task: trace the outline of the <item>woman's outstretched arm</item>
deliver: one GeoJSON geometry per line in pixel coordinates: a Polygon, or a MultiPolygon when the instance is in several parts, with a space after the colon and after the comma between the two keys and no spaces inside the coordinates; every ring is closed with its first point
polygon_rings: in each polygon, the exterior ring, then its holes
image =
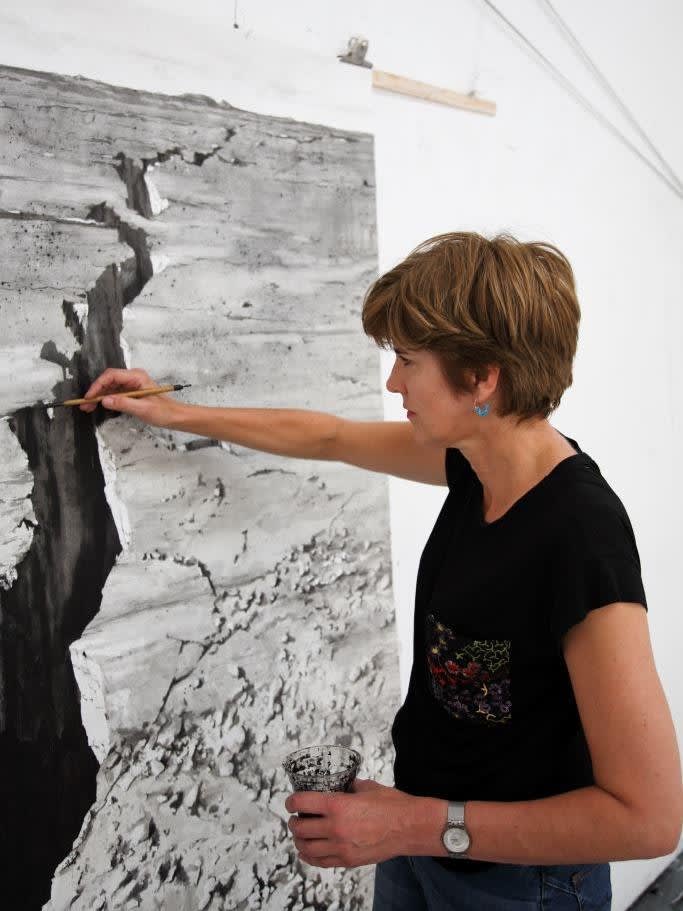
{"type": "MultiPolygon", "coordinates": [[[[168,395],[157,395],[139,399],[117,396],[114,392],[131,391],[158,385],[144,370],[108,368],[93,383],[84,397],[95,397],[111,391],[112,395],[102,403],[106,408],[130,414],[151,425],[187,432],[287,457],[340,461],[359,467],[408,479],[438,485],[446,485],[445,449],[417,443],[409,422],[366,422],[347,420],[328,413],[300,409],[236,408],[209,407],[181,402],[168,395]]],[[[84,412],[93,412],[97,404],[79,406],[84,412]]]]}

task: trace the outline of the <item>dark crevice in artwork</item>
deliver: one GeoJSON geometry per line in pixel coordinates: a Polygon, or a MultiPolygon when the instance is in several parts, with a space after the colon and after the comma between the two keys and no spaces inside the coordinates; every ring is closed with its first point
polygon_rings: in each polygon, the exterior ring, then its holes
{"type": "MultiPolygon", "coordinates": [[[[65,324],[70,330],[79,344],[83,346],[85,339],[85,335],[82,323],[76,311],[74,302],[64,299],[62,303],[62,308],[65,318],[65,324]]],[[[41,351],[41,358],[46,356],[41,351]]]]}
{"type": "MultiPolygon", "coordinates": [[[[0,219],[16,220],[23,221],[38,221],[53,224],[62,224],[66,225],[81,224],[87,224],[87,220],[64,216],[57,216],[46,213],[23,212],[19,211],[0,209],[0,219]]],[[[102,227],[99,225],[92,225],[95,227],[102,227]]],[[[61,290],[56,288],[53,290],[61,290]]]]}
{"type": "Polygon", "coordinates": [[[114,157],[117,162],[116,169],[121,179],[128,189],[127,205],[146,218],[153,218],[154,214],[145,177],[149,168],[162,161],[166,161],[175,156],[182,157],[182,151],[179,147],[166,152],[158,154],[155,159],[144,159],[137,161],[127,156],[123,153],[119,153],[114,157]]]}
{"type": "MultiPolygon", "coordinates": [[[[3,900],[10,898],[9,908],[38,909],[49,899],[52,876],[58,864],[67,855],[96,796],[96,778],[99,765],[88,744],[80,713],[80,698],[69,655],[69,645],[79,638],[100,607],[104,584],[122,548],[106,497],[95,429],[110,417],[105,413],[85,414],[76,408],[55,408],[52,417],[46,408],[28,406],[14,413],[9,424],[27,457],[34,480],[32,500],[37,521],[30,549],[17,567],[17,579],[9,591],[0,593],[0,753],[2,758],[0,848],[3,866],[3,900]]],[[[42,346],[41,357],[62,367],[63,378],[52,390],[56,401],[83,395],[94,378],[107,366],[125,367],[120,341],[123,308],[138,295],[153,273],[145,232],[126,224],[105,204],[91,208],[87,219],[118,231],[119,239],[130,246],[135,254],[124,262],[107,266],[87,295],[87,319],[84,327],[72,302],[62,301],[65,323],[81,346],[69,359],[50,339],[42,346]]]]}
{"type": "MultiPolygon", "coordinates": [[[[93,420],[72,408],[57,408],[51,421],[46,408],[24,408],[13,415],[10,425],[26,455],[34,478],[32,501],[37,522],[30,549],[17,568],[18,577],[9,591],[0,593],[0,689],[3,695],[0,734],[3,821],[0,827],[0,851],[8,869],[2,880],[7,907],[38,910],[49,897],[51,879],[55,868],[68,851],[95,796],[95,780],[99,764],[91,752],[81,720],[80,699],[67,649],[99,610],[103,586],[121,546],[106,500],[93,420]]],[[[56,396],[67,398],[81,390],[77,377],[59,382],[54,389],[56,396]]]]}
{"type": "MultiPolygon", "coordinates": [[[[155,213],[150,199],[149,188],[146,179],[147,173],[157,165],[168,161],[173,158],[180,158],[187,163],[201,167],[206,160],[216,155],[232,140],[236,133],[235,128],[226,128],[226,133],[223,144],[214,144],[209,152],[194,151],[190,153],[178,146],[158,153],[154,158],[144,158],[136,160],[120,152],[114,156],[116,170],[128,190],[127,205],[144,217],[150,219],[154,217],[155,213]]],[[[236,159],[235,163],[243,164],[236,159]]]]}
{"type": "MultiPolygon", "coordinates": [[[[10,427],[27,457],[34,480],[32,500],[37,523],[29,550],[17,567],[17,579],[8,591],[0,591],[0,867],[4,906],[38,911],[49,898],[53,872],[69,851],[96,797],[97,760],[90,749],[81,719],[80,699],[69,654],[69,645],[79,638],[100,607],[104,585],[122,547],[106,497],[95,428],[113,416],[99,410],[89,416],[75,408],[47,408],[36,406],[19,409],[11,416],[10,427]]],[[[50,339],[42,345],[41,358],[61,366],[63,377],[51,390],[56,401],[79,397],[106,367],[126,367],[120,341],[124,310],[154,275],[146,232],[124,221],[111,207],[103,203],[91,207],[84,220],[0,210],[0,218],[85,224],[117,231],[119,240],[133,250],[131,258],[107,266],[87,294],[87,317],[82,320],[73,301],[61,300],[66,325],[80,346],[70,358],[50,339]]],[[[147,219],[154,216],[145,172],[152,166],[184,154],[178,147],[139,163],[120,153],[113,164],[127,189],[128,206],[147,219]]],[[[189,163],[200,166],[224,146],[214,146],[210,152],[191,152],[189,163]]],[[[208,568],[197,560],[198,568],[214,589],[208,568]]],[[[224,143],[230,142],[236,130],[227,129],[224,143]]]]}

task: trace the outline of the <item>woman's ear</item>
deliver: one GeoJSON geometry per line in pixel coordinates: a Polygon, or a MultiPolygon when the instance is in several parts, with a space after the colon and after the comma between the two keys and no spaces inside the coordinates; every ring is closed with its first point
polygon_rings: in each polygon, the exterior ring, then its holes
{"type": "Polygon", "coordinates": [[[488,400],[496,390],[498,383],[501,369],[499,365],[491,364],[477,369],[474,373],[475,379],[473,393],[476,397],[484,400],[488,400]]]}

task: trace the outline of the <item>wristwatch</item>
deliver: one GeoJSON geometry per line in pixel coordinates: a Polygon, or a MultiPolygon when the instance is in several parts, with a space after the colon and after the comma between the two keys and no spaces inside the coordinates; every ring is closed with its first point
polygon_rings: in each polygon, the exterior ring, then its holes
{"type": "Polygon", "coordinates": [[[466,853],[470,846],[470,837],[465,826],[464,811],[465,804],[461,802],[449,802],[446,826],[442,833],[442,842],[450,857],[458,858],[467,857],[466,853]]]}

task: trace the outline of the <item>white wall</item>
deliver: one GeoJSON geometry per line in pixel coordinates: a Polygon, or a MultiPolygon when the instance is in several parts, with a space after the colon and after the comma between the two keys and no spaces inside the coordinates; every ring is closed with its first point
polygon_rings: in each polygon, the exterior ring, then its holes
{"type": "MultiPolygon", "coordinates": [[[[683,731],[683,691],[678,654],[683,625],[678,607],[677,535],[682,495],[675,469],[681,462],[683,389],[676,362],[683,321],[682,201],[555,82],[480,0],[348,0],[343,4],[236,0],[238,28],[234,28],[234,0],[118,0],[7,0],[0,11],[0,64],[92,77],[135,88],[174,93],[202,93],[247,109],[374,133],[376,140],[377,196],[380,270],[390,267],[422,239],[445,230],[511,231],[522,239],[551,240],[567,254],[575,268],[583,314],[574,384],[550,421],[590,453],[624,502],[633,523],[641,555],[655,656],[679,731],[683,731]],[[368,58],[379,68],[495,100],[499,112],[494,119],[371,90],[369,70],[343,65],[336,58],[354,33],[370,40],[368,58]]],[[[679,47],[683,31],[683,7],[676,1],[555,0],[557,8],[671,164],[683,174],[683,129],[679,115],[683,65],[679,47]]],[[[410,669],[412,597],[419,552],[442,501],[444,490],[392,480],[390,486],[396,600],[404,691],[410,669]]],[[[501,10],[644,151],[643,144],[564,42],[539,1],[499,0],[501,10]]],[[[667,863],[661,860],[613,864],[614,910],[625,908],[667,863]]],[[[401,418],[400,402],[386,396],[386,417],[401,418]]]]}

